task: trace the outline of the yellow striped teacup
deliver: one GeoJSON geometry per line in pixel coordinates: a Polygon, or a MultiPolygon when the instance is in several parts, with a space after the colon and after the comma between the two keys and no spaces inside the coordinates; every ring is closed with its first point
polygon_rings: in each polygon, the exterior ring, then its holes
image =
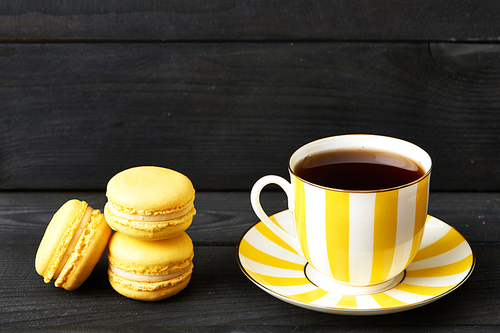
{"type": "Polygon", "coordinates": [[[341,135],[322,139],[306,144],[293,153],[289,162],[289,168],[291,183],[278,176],[265,176],[256,182],[251,192],[251,203],[256,214],[266,226],[297,250],[308,262],[306,273],[311,280],[322,287],[325,280],[343,285],[355,287],[372,287],[371,292],[387,287],[399,276],[412,261],[420,245],[427,215],[429,184],[432,162],[430,156],[421,148],[404,140],[376,135],[341,135]],[[424,172],[423,176],[407,184],[393,188],[372,190],[349,190],[329,188],[312,183],[297,176],[294,170],[295,165],[307,156],[320,152],[340,149],[353,149],[382,151],[406,157],[418,163],[424,172]],[[294,217],[295,234],[286,231],[271,220],[264,211],[260,203],[260,191],[270,182],[279,185],[287,195],[289,208],[294,217]]]}

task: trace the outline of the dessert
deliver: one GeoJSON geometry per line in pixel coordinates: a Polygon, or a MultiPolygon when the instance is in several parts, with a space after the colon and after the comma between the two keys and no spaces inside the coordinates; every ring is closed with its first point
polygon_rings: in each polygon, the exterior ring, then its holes
{"type": "Polygon", "coordinates": [[[185,175],[170,169],[152,166],[141,166],[124,170],[113,177],[108,181],[106,195],[108,199],[104,212],[106,220],[112,229],[134,238],[150,240],[166,239],[177,236],[189,227],[196,212],[194,205],[195,191],[191,182],[185,175]]]}
{"type": "Polygon", "coordinates": [[[186,287],[190,281],[193,268],[192,262],[194,255],[192,242],[189,236],[184,232],[172,238],[161,240],[149,241],[132,238],[122,233],[118,232],[113,234],[109,242],[108,253],[109,266],[108,271],[110,284],[117,292],[129,298],[147,301],[155,301],[175,295],[186,287]]]}
{"type": "Polygon", "coordinates": [[[100,211],[92,208],[86,202],[73,199],[64,203],[54,215],[47,227],[38,249],[35,260],[35,270],[44,277],[44,282],[49,283],[53,278],[56,287],[61,287],[67,290],[73,290],[77,288],[87,279],[103,253],[111,235],[111,230],[100,211]]]}

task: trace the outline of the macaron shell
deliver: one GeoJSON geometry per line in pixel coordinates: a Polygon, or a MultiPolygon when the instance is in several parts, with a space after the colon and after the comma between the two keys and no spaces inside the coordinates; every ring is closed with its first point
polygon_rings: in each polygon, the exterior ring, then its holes
{"type": "Polygon", "coordinates": [[[193,216],[197,213],[194,207],[186,214],[180,217],[171,220],[159,222],[150,222],[130,220],[122,217],[115,216],[106,204],[104,211],[106,221],[113,230],[123,233],[134,238],[148,240],[158,240],[171,238],[176,236],[188,229],[192,222],[193,216]]]}
{"type": "Polygon", "coordinates": [[[54,275],[66,250],[78,227],[88,205],[86,202],[73,199],[64,203],[53,216],[46,229],[43,237],[38,248],[35,260],[35,268],[38,274],[42,275],[46,283],[50,282],[54,275]]]}
{"type": "Polygon", "coordinates": [[[172,274],[183,271],[180,275],[166,280],[154,282],[136,281],[119,276],[110,269],[108,271],[110,284],[116,291],[124,296],[134,299],[148,301],[160,300],[175,295],[187,286],[191,278],[193,268],[192,261],[194,255],[192,242],[189,236],[184,232],[173,238],[164,240],[150,241],[139,240],[118,232],[113,234],[109,242],[108,253],[109,264],[128,273],[143,275],[158,276],[172,274]]]}
{"type": "Polygon", "coordinates": [[[85,228],[72,253],[55,282],[55,287],[61,287],[67,290],[73,290],[79,287],[89,276],[104,252],[111,234],[111,229],[107,224],[102,213],[98,210],[93,210],[90,221],[85,228]]]}
{"type": "Polygon", "coordinates": [[[166,168],[151,166],[141,166],[127,169],[118,173],[108,181],[106,195],[111,202],[118,208],[129,214],[135,213],[145,215],[155,213],[168,213],[180,210],[189,205],[194,201],[195,191],[191,182],[186,176],[176,171],[166,168]]]}
{"type": "Polygon", "coordinates": [[[150,275],[162,275],[171,273],[182,269],[188,266],[192,259],[193,255],[193,245],[190,237],[184,232],[177,236],[166,240],[148,241],[132,238],[122,233],[117,232],[110,238],[108,248],[108,259],[115,267],[132,273],[150,275]]]}
{"type": "Polygon", "coordinates": [[[130,287],[130,284],[124,284],[119,283],[125,279],[116,279],[116,275],[114,275],[111,271],[109,280],[112,287],[120,294],[126,297],[137,300],[146,301],[155,301],[167,298],[175,295],[181,291],[186,288],[189,283],[191,278],[191,274],[188,275],[187,278],[174,285],[170,286],[166,286],[162,288],[150,291],[151,290],[140,290],[138,286],[134,286],[130,287]]]}

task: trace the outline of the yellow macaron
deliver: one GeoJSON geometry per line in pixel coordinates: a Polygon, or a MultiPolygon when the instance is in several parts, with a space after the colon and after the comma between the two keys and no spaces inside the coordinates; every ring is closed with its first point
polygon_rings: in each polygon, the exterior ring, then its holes
{"type": "Polygon", "coordinates": [[[53,278],[56,287],[61,287],[67,290],[73,290],[77,288],[87,279],[103,253],[111,235],[111,230],[100,211],[92,209],[86,202],[73,199],[62,205],[52,218],[39,245],[35,260],[35,270],[44,277],[44,282],[49,283],[53,278]]]}
{"type": "Polygon", "coordinates": [[[164,239],[174,237],[188,228],[191,224],[196,211],[194,207],[195,191],[191,182],[185,175],[170,169],[153,166],[139,166],[121,171],[108,181],[106,194],[108,201],[104,210],[106,220],[113,230],[124,233],[134,238],[151,240],[164,239]]]}
{"type": "Polygon", "coordinates": [[[108,271],[110,284],[117,292],[129,298],[146,301],[155,301],[175,295],[187,286],[191,278],[193,267],[192,261],[194,256],[192,241],[188,235],[184,232],[170,239],[147,241],[133,238],[116,231],[110,239],[108,249],[108,256],[109,266],[108,271]]]}

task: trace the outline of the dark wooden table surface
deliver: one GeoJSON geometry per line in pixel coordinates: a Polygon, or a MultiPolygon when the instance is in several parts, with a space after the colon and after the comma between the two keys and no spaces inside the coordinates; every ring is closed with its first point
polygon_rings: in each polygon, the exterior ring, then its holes
{"type": "MultiPolygon", "coordinates": [[[[0,322],[2,329],[10,331],[85,331],[127,332],[160,331],[197,332],[251,332],[274,331],[279,332],[304,331],[325,332],[338,331],[401,332],[426,331],[449,332],[496,331],[500,323],[500,262],[499,234],[500,193],[433,193],[430,198],[430,213],[450,224],[462,233],[471,244],[477,257],[476,269],[464,285],[438,301],[414,310],[389,315],[358,317],[320,313],[296,307],[274,298],[257,287],[241,272],[236,259],[236,246],[243,233],[257,221],[251,209],[247,192],[198,192],[196,200],[197,214],[188,232],[195,245],[195,268],[191,283],[183,292],[166,300],[150,303],[128,299],[115,292],[107,282],[107,262],[104,256],[87,281],[77,291],[69,292],[44,283],[34,270],[34,255],[47,223],[54,211],[68,198],[77,197],[86,200],[95,207],[103,207],[105,200],[103,192],[38,192],[0,192],[0,322]]],[[[284,209],[283,194],[273,191],[262,194],[268,212],[284,209]]]]}
{"type": "MultiPolygon", "coordinates": [[[[498,331],[500,326],[500,3],[495,0],[402,1],[308,0],[276,1],[252,0],[118,1],[104,0],[18,0],[0,2],[0,329],[8,331],[113,332],[263,332],[403,332],[426,331],[447,332],[498,331]],[[432,155],[433,167],[429,213],[455,227],[471,243],[477,259],[475,270],[465,284],[440,300],[417,309],[391,315],[360,317],[326,314],[298,308],[270,296],[248,280],[237,265],[236,247],[241,237],[257,220],[249,204],[249,192],[254,182],[266,173],[287,177],[287,159],[296,148],[318,138],[347,133],[370,133],[399,137],[418,144],[432,155]],[[69,198],[87,200],[95,209],[104,207],[106,182],[117,172],[136,165],[157,165],[175,169],[189,176],[197,190],[196,205],[198,212],[188,232],[195,243],[195,268],[192,281],[182,293],[165,301],[146,303],[123,298],[108,285],[104,256],[83,286],[72,293],[45,284],[33,268],[37,246],[53,213],[69,198]]],[[[286,208],[284,194],[271,187],[263,194],[265,208],[270,214],[286,208]]]]}

